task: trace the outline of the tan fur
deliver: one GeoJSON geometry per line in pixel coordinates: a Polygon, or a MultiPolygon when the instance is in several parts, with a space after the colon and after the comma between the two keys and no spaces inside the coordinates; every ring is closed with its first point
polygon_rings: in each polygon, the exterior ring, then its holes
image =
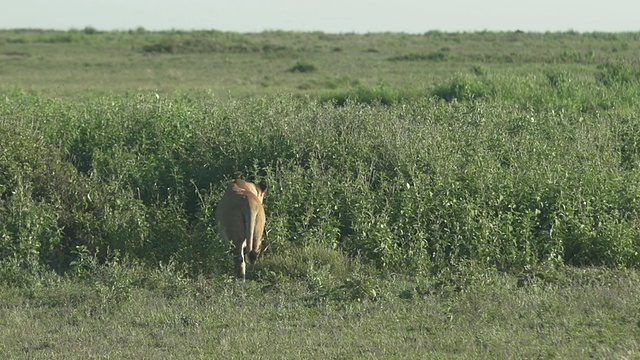
{"type": "Polygon", "coordinates": [[[264,181],[257,185],[243,180],[236,180],[229,184],[223,197],[217,205],[216,216],[221,236],[228,241],[232,242],[235,247],[234,252],[238,279],[245,280],[245,258],[248,254],[250,270],[252,269],[261,250],[261,244],[266,218],[262,203],[266,187],[264,181]]]}

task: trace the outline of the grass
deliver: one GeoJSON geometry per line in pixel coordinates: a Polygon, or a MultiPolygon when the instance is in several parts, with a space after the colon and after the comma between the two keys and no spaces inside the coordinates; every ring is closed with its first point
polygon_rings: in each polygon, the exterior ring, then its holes
{"type": "Polygon", "coordinates": [[[427,279],[420,280],[397,277],[376,281],[376,296],[372,298],[331,298],[297,281],[269,285],[259,282],[238,283],[213,281],[201,278],[179,282],[166,271],[160,281],[132,287],[125,299],[117,301],[98,291],[94,284],[66,278],[35,290],[3,288],[0,333],[5,340],[0,347],[3,358],[23,357],[38,358],[146,358],[150,357],[211,358],[240,358],[255,356],[270,358],[363,357],[386,358],[404,357],[527,358],[545,357],[574,358],[594,357],[614,358],[635,357],[639,347],[638,300],[639,280],[636,273],[584,269],[569,271],[565,278],[550,283],[541,281],[518,287],[515,277],[489,277],[458,292],[437,287],[427,279]]]}
{"type": "Polygon", "coordinates": [[[513,33],[339,34],[272,32],[241,34],[212,31],[191,32],[101,31],[90,28],[72,31],[0,30],[0,295],[0,358],[171,358],[318,357],[341,358],[636,358],[639,352],[640,178],[638,33],[513,33]],[[264,200],[268,218],[264,252],[249,282],[234,283],[229,246],[218,238],[212,213],[226,180],[233,177],[267,180],[270,188],[264,200]]]}
{"type": "Polygon", "coordinates": [[[369,89],[384,84],[392,88],[427,91],[460,73],[466,73],[479,65],[497,73],[538,74],[550,69],[570,71],[574,75],[591,77],[598,65],[610,60],[635,62],[638,49],[638,33],[609,34],[605,33],[449,33],[431,32],[419,35],[385,33],[368,35],[276,32],[240,34],[215,31],[183,32],[179,31],[149,32],[138,29],[127,32],[14,30],[2,30],[0,45],[1,83],[26,89],[46,91],[54,94],[103,93],[110,90],[121,92],[133,90],[171,92],[175,91],[210,90],[218,96],[245,96],[278,93],[318,94],[328,90],[351,90],[348,85],[355,82],[369,89]],[[288,71],[302,59],[316,67],[317,71],[301,73],[288,71]]]}

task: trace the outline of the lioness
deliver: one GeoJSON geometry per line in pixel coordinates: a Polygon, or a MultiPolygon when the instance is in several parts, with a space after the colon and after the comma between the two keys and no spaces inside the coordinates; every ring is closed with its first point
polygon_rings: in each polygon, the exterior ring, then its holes
{"type": "Polygon", "coordinates": [[[217,206],[216,216],[221,236],[228,241],[232,242],[235,247],[234,251],[237,275],[238,279],[245,280],[245,253],[249,258],[249,266],[252,271],[254,265],[261,250],[261,244],[266,218],[262,202],[267,186],[264,181],[256,184],[242,180],[236,180],[229,184],[224,195],[217,206]]]}

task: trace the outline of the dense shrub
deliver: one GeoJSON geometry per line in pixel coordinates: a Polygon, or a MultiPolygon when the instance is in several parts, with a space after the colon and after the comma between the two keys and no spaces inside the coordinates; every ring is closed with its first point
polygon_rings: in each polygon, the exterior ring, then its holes
{"type": "Polygon", "coordinates": [[[173,53],[174,51],[174,45],[170,43],[156,43],[154,44],[146,45],[142,47],[142,52],[145,53],[173,53]]]}
{"type": "Polygon", "coordinates": [[[493,95],[494,95],[495,91],[493,88],[492,84],[483,81],[475,77],[461,75],[449,82],[448,84],[436,87],[431,94],[448,102],[455,100],[459,101],[464,100],[468,100],[479,99],[493,95]]]}
{"type": "Polygon", "coordinates": [[[596,79],[603,84],[607,86],[621,85],[625,85],[633,83],[637,83],[640,79],[640,71],[635,68],[631,65],[627,63],[616,63],[608,62],[598,66],[598,72],[596,75],[596,79]]]}
{"type": "Polygon", "coordinates": [[[389,105],[401,102],[415,99],[416,94],[382,85],[374,87],[359,86],[346,90],[340,90],[328,92],[320,96],[320,101],[323,102],[333,103],[337,106],[343,106],[348,102],[373,105],[376,104],[389,105]]]}
{"type": "MultiPolygon", "coordinates": [[[[441,96],[459,101],[414,98],[384,106],[346,101],[343,106],[287,96],[218,101],[206,94],[176,94],[168,97],[137,93],[99,98],[57,99],[19,93],[5,93],[0,111],[0,135],[3,146],[0,156],[0,254],[2,260],[32,258],[41,264],[63,272],[82,254],[98,254],[98,259],[112,252],[150,264],[180,263],[194,273],[229,272],[231,262],[227,246],[217,235],[212,214],[226,181],[233,177],[268,180],[270,187],[264,202],[268,216],[265,257],[299,253],[304,248],[338,252],[388,271],[438,273],[467,262],[505,271],[520,271],[540,264],[605,265],[615,267],[640,266],[640,183],[637,170],[638,118],[630,115],[638,105],[629,101],[610,111],[584,111],[578,107],[546,108],[493,100],[508,97],[508,86],[492,78],[495,90],[481,88],[486,80],[467,77],[454,80],[441,96]]],[[[543,88],[522,88],[540,92],[539,102],[558,100],[571,78],[552,73],[543,85],[557,90],[554,94],[543,96],[543,88]]],[[[271,269],[294,269],[297,275],[322,278],[325,264],[316,264],[314,272],[303,272],[296,263],[279,266],[271,262],[271,269]]],[[[575,93],[588,93],[588,89],[576,87],[575,93]]]]}
{"type": "Polygon", "coordinates": [[[301,62],[299,61],[287,71],[297,73],[305,73],[314,72],[317,70],[316,66],[310,63],[306,62],[301,62]]]}
{"type": "Polygon", "coordinates": [[[448,56],[448,50],[442,49],[437,51],[426,54],[417,54],[415,53],[400,55],[389,58],[390,61],[443,61],[447,60],[448,56]]]}

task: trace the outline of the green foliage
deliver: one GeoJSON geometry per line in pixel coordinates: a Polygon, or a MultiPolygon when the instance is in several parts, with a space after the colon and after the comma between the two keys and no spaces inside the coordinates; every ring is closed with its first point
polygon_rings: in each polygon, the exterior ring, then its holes
{"type": "Polygon", "coordinates": [[[294,73],[308,73],[313,72],[317,70],[316,66],[312,64],[307,62],[303,62],[299,61],[295,65],[291,67],[288,71],[294,73]]]}
{"type": "Polygon", "coordinates": [[[443,49],[427,54],[416,54],[414,53],[410,54],[400,55],[389,58],[390,61],[446,61],[449,55],[448,49],[444,48],[443,49]]]}
{"type": "Polygon", "coordinates": [[[457,78],[452,80],[448,84],[436,87],[431,93],[431,94],[448,102],[455,100],[460,101],[479,99],[492,96],[496,92],[493,88],[492,84],[483,81],[475,77],[467,76],[458,76],[457,78]]]}
{"type": "MultiPolygon", "coordinates": [[[[149,36],[144,38],[157,40],[155,42],[146,44],[141,47],[142,53],[150,54],[157,53],[186,54],[236,53],[244,54],[246,53],[269,54],[289,53],[294,50],[282,44],[273,43],[269,41],[256,41],[244,35],[238,34],[215,31],[201,33],[195,32],[178,32],[164,32],[161,37],[149,36]]],[[[144,31],[135,31],[139,34],[145,34],[144,31]]]]}
{"type": "Polygon", "coordinates": [[[0,230],[1,235],[0,246],[0,257],[5,258],[10,257],[25,258],[45,256],[54,251],[60,244],[62,236],[62,230],[58,224],[58,212],[53,205],[33,199],[33,191],[30,184],[24,184],[22,179],[18,179],[17,186],[12,191],[10,199],[3,201],[2,214],[2,224],[0,230]]]}
{"type": "Polygon", "coordinates": [[[40,263],[38,259],[34,256],[20,257],[22,258],[4,256],[0,261],[0,285],[15,288],[31,290],[38,289],[55,284],[60,281],[60,276],[46,266],[40,263]]]}
{"type": "Polygon", "coordinates": [[[323,289],[334,285],[337,281],[348,278],[352,273],[356,271],[357,263],[353,262],[344,254],[337,249],[318,243],[291,247],[287,250],[278,252],[269,250],[261,261],[260,270],[260,275],[266,278],[291,279],[301,279],[307,281],[315,289],[323,289]]]}
{"type": "MultiPolygon", "coordinates": [[[[614,267],[637,267],[640,263],[637,219],[640,203],[635,169],[637,165],[637,125],[634,116],[621,121],[617,113],[637,105],[624,103],[612,113],[537,109],[515,104],[498,77],[474,78],[468,76],[452,81],[452,103],[421,98],[380,106],[347,101],[339,107],[309,99],[279,96],[222,102],[207,96],[136,94],[72,101],[15,93],[5,94],[12,111],[5,113],[2,171],[2,249],[4,258],[30,258],[59,271],[77,268],[84,256],[78,249],[97,255],[97,262],[108,262],[108,250],[147,264],[178,263],[190,273],[228,273],[233,263],[227,245],[217,236],[213,212],[226,181],[233,176],[267,180],[270,185],[265,202],[268,216],[263,275],[310,279],[316,288],[337,288],[349,265],[344,255],[386,271],[438,273],[469,260],[478,266],[513,272],[541,264],[604,265],[614,267]],[[493,85],[492,95],[476,100],[475,94],[484,82],[493,85]],[[39,119],[37,129],[31,130],[33,118],[39,119]]],[[[587,89],[572,89],[570,74],[551,72],[541,85],[554,90],[538,100],[552,104],[567,92],[587,93],[587,89]]]]}
{"type": "Polygon", "coordinates": [[[142,52],[145,53],[173,53],[174,51],[174,45],[169,43],[154,43],[156,44],[146,45],[142,47],[142,52]]]}
{"type": "Polygon", "coordinates": [[[597,80],[606,86],[617,86],[633,84],[637,84],[640,79],[640,70],[629,64],[624,62],[618,63],[607,62],[598,66],[598,72],[596,75],[597,80]]]}
{"type": "Polygon", "coordinates": [[[91,26],[86,26],[83,30],[84,33],[88,35],[93,35],[101,33],[95,28],[91,26]]]}
{"type": "Polygon", "coordinates": [[[349,102],[372,105],[377,104],[389,105],[417,98],[417,95],[406,91],[395,89],[384,85],[380,85],[375,87],[357,86],[351,89],[344,90],[331,91],[319,96],[319,100],[322,102],[327,102],[335,104],[337,106],[344,106],[349,102]]]}

